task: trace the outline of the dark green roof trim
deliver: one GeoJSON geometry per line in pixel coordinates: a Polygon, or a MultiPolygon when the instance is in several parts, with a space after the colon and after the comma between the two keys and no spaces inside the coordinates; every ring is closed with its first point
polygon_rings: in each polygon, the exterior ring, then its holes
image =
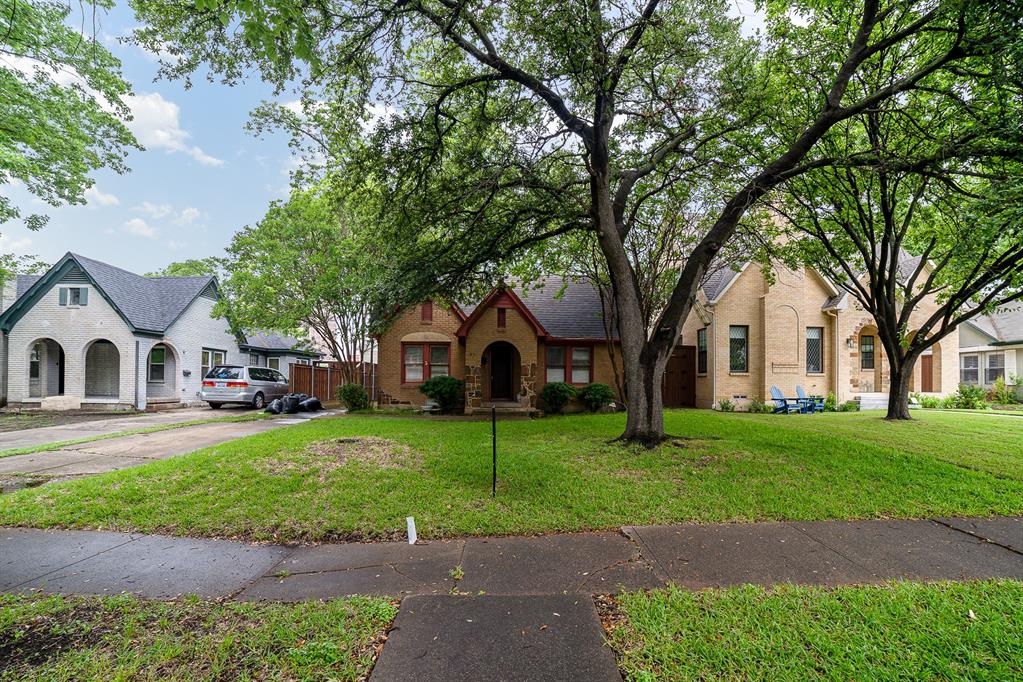
{"type": "Polygon", "coordinates": [[[1023,345],[1023,339],[1019,339],[1015,340],[995,341],[989,345],[996,346],[1023,345]]]}
{"type": "Polygon", "coordinates": [[[39,279],[0,316],[0,329],[4,332],[10,332],[14,325],[54,286],[60,283],[64,276],[70,271],[77,268],[84,274],[86,279],[100,294],[104,299],[118,314],[133,332],[144,331],[136,329],[120,309],[96,282],[85,268],[78,263],[72,254],[68,253],[39,279]]]}
{"type": "Polygon", "coordinates": [[[257,346],[253,346],[248,344],[240,343],[239,350],[245,352],[252,352],[264,354],[270,356],[286,356],[288,355],[319,358],[324,355],[317,351],[294,349],[269,349],[257,346]]]}

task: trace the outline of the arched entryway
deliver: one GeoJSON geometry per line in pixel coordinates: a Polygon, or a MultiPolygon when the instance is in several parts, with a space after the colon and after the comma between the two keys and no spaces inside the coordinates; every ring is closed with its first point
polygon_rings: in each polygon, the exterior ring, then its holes
{"type": "Polygon", "coordinates": [[[517,399],[520,390],[521,372],[521,360],[519,352],[513,344],[503,341],[498,341],[488,345],[483,354],[484,383],[483,400],[493,402],[512,401],[517,399]]]}
{"type": "Polygon", "coordinates": [[[883,378],[882,367],[884,354],[879,341],[877,327],[868,325],[862,327],[858,332],[855,338],[855,353],[856,361],[851,370],[853,380],[854,392],[861,393],[884,392],[886,388],[883,378]]]}
{"type": "Polygon", "coordinates": [[[65,356],[63,348],[59,343],[50,338],[40,338],[31,343],[28,350],[29,396],[35,398],[40,398],[63,395],[65,388],[65,356]]]}
{"type": "Polygon", "coordinates": [[[84,398],[118,398],[120,394],[120,360],[117,348],[112,342],[106,339],[98,339],[91,342],[87,347],[84,358],[85,368],[85,375],[84,398]]]}
{"type": "Polygon", "coordinates": [[[160,399],[171,400],[179,398],[177,386],[177,355],[172,346],[165,343],[158,343],[151,349],[147,359],[146,376],[146,398],[151,401],[160,399]]]}

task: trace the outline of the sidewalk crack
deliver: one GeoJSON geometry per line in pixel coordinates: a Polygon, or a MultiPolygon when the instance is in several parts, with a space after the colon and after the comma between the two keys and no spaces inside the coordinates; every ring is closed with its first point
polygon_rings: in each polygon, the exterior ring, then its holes
{"type": "Polygon", "coordinates": [[[10,591],[36,581],[41,580],[56,573],[63,571],[73,566],[134,542],[142,537],[136,538],[129,536],[129,539],[121,543],[95,553],[65,565],[59,567],[35,577],[31,578],[11,587],[10,591]]]}
{"type": "Polygon", "coordinates": [[[805,529],[800,527],[795,523],[789,522],[788,525],[804,535],[811,540],[816,543],[841,557],[855,566],[865,571],[869,574],[874,574],[873,570],[836,548],[818,538],[805,529]]]}
{"type": "Polygon", "coordinates": [[[929,520],[937,524],[948,528],[954,531],[964,534],[982,541],[987,544],[991,544],[1002,548],[1017,555],[1023,556],[1023,550],[1017,549],[1013,547],[991,539],[972,531],[967,531],[945,522],[938,519],[933,518],[929,520]]]}

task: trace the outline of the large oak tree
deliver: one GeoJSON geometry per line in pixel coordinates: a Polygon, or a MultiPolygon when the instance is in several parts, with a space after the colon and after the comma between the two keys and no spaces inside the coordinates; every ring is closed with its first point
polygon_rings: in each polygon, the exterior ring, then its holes
{"type": "Polygon", "coordinates": [[[164,71],[181,77],[206,63],[231,83],[253,67],[283,88],[298,81],[306,117],[293,119],[295,131],[315,144],[327,160],[362,178],[371,174],[390,195],[385,227],[395,242],[416,253],[409,292],[422,291],[421,282],[450,290],[515,253],[577,229],[592,232],[606,263],[616,310],[628,404],[626,439],[651,443],[664,437],[661,391],[662,374],[704,277],[749,210],[786,180],[836,161],[816,153],[816,144],[840,123],[916,88],[963,89],[1001,48],[1009,32],[1020,30],[1007,4],[965,0],[770,0],[764,3],[768,30],[758,38],[745,38],[722,0],[571,0],[555,3],[526,0],[197,0],[169,4],[160,0],[132,1],[147,27],[137,37],[142,43],[164,47],[179,59],[164,71]],[[633,232],[665,223],[657,217],[683,210],[700,217],[699,238],[688,248],[671,292],[648,326],[641,301],[640,277],[627,245],[633,232]],[[874,88],[850,87],[894,51],[908,56],[874,88]],[[379,114],[368,143],[360,141],[363,113],[371,104],[379,114]]]}

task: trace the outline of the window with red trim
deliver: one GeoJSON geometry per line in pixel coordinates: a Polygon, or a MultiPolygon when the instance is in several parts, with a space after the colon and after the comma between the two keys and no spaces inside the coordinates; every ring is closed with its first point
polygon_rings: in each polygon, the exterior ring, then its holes
{"type": "Polygon", "coordinates": [[[571,346],[547,346],[546,383],[559,382],[565,382],[575,384],[589,384],[592,379],[592,347],[588,346],[573,347],[571,346]]]}
{"type": "Polygon", "coordinates": [[[502,329],[506,328],[507,316],[507,308],[497,308],[497,327],[502,329]]]}
{"type": "Polygon", "coordinates": [[[433,306],[432,302],[428,301],[423,303],[421,307],[421,322],[432,322],[433,318],[433,306]]]}
{"type": "Polygon", "coordinates": [[[403,353],[402,383],[421,383],[428,378],[448,375],[450,371],[450,344],[403,344],[403,353]]]}

